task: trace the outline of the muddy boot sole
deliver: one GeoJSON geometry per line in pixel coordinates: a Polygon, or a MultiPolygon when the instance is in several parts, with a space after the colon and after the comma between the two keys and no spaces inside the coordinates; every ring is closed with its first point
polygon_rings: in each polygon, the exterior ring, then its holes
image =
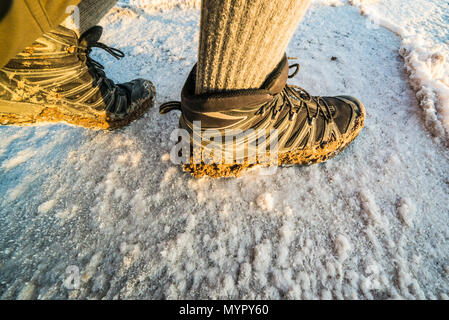
{"type": "Polygon", "coordinates": [[[80,112],[79,110],[69,106],[53,105],[47,105],[43,106],[30,103],[21,103],[20,107],[23,108],[20,114],[16,113],[17,107],[17,102],[0,101],[0,125],[21,126],[31,126],[40,124],[57,123],[66,123],[91,129],[114,130],[128,125],[139,118],[149,109],[154,106],[155,94],[155,87],[152,88],[153,95],[142,101],[133,113],[129,114],[126,118],[122,119],[112,120],[106,111],[92,111],[80,112]]]}

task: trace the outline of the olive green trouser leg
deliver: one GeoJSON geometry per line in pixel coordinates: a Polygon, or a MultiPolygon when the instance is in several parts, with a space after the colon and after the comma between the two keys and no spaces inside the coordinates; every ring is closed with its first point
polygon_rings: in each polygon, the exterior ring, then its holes
{"type": "Polygon", "coordinates": [[[25,48],[30,45],[43,34],[51,30],[56,26],[61,23],[70,12],[68,8],[73,5],[77,5],[80,0],[13,0],[11,5],[7,11],[2,14],[3,17],[0,22],[0,68],[7,64],[9,60],[25,48]]]}
{"type": "Polygon", "coordinates": [[[0,68],[6,65],[10,59],[27,47],[31,45],[34,41],[45,33],[50,31],[65,20],[73,11],[73,6],[79,5],[79,14],[80,30],[77,30],[82,33],[99,22],[104,15],[117,3],[117,0],[83,0],[80,4],[80,0],[13,0],[11,4],[9,0],[0,0],[5,1],[0,8],[3,12],[0,12],[0,68]]]}

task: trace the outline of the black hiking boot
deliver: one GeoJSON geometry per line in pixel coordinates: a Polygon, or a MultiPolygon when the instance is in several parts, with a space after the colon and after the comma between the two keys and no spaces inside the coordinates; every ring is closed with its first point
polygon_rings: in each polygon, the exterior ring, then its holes
{"type": "Polygon", "coordinates": [[[102,65],[92,59],[89,55],[94,47],[103,49],[118,59],[124,56],[123,52],[98,42],[102,34],[102,28],[98,26],[92,28],[83,34],[79,39],[74,31],[60,26],[54,30],[45,34],[11,60],[6,66],[0,69],[0,125],[27,125],[45,122],[64,122],[89,128],[106,129],[115,129],[126,125],[142,116],[147,109],[154,105],[155,89],[151,82],[143,79],[138,79],[122,84],[116,84],[105,76],[102,65]]]}
{"type": "Polygon", "coordinates": [[[191,73],[182,91],[181,102],[167,102],[160,107],[161,114],[174,110],[181,110],[180,128],[185,129],[190,137],[190,155],[184,158],[184,169],[198,177],[206,175],[213,177],[228,177],[240,175],[243,171],[256,165],[307,165],[325,161],[343,151],[359,134],[364,126],[365,108],[359,100],[348,96],[326,97],[314,97],[298,86],[287,85],[287,79],[295,76],[299,70],[298,63],[288,67],[288,61],[286,56],[267,79],[262,88],[255,90],[239,90],[195,95],[195,68],[191,73]],[[294,73],[289,76],[289,68],[295,68],[294,73]]]}

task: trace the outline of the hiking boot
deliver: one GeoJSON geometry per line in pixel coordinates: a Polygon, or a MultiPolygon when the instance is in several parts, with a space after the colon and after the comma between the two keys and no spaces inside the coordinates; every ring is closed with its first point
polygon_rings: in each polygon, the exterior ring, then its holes
{"type": "Polygon", "coordinates": [[[105,75],[103,66],[89,56],[94,47],[103,49],[118,59],[124,57],[123,52],[98,42],[102,34],[102,28],[98,26],[92,28],[83,34],[79,39],[74,31],[60,26],[54,30],[45,34],[22,52],[15,57],[4,67],[0,69],[0,125],[26,125],[44,122],[64,122],[89,128],[106,129],[115,129],[126,125],[143,115],[145,111],[153,105],[155,94],[155,88],[151,82],[143,79],[138,79],[122,84],[116,84],[105,75]]]}
{"type": "Polygon", "coordinates": [[[206,175],[213,177],[224,177],[239,176],[243,171],[256,165],[308,165],[325,161],[339,154],[358,136],[364,125],[365,109],[360,101],[349,96],[323,97],[312,96],[300,87],[287,84],[287,79],[295,76],[299,70],[299,65],[295,64],[289,67],[285,56],[260,89],[238,90],[195,95],[196,66],[191,72],[182,91],[181,102],[169,102],[160,106],[161,115],[173,110],[181,110],[180,127],[189,134],[190,150],[185,151],[189,156],[185,158],[184,169],[198,177],[206,175]],[[293,74],[289,75],[289,69],[295,69],[293,74]],[[261,133],[266,136],[260,140],[261,133]],[[254,155],[256,149],[261,149],[254,155]]]}

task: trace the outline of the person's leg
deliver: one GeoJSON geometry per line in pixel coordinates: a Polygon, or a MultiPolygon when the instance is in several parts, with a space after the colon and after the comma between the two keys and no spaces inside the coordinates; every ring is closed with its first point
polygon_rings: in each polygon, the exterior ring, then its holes
{"type": "Polygon", "coordinates": [[[82,0],[78,6],[79,17],[79,21],[75,21],[74,17],[69,17],[64,21],[63,25],[68,28],[76,31],[80,35],[82,34],[91,28],[97,25],[102,18],[117,4],[118,0],[82,0]],[[80,24],[77,26],[76,24],[80,24]]]}
{"type": "Polygon", "coordinates": [[[1,13],[0,28],[0,68],[4,66],[9,60],[43,34],[51,30],[61,23],[70,12],[67,10],[70,6],[78,4],[80,0],[62,0],[58,1],[48,0],[43,0],[39,1],[33,0],[14,0],[10,6],[2,6],[2,10],[6,11],[1,13]]]}
{"type": "Polygon", "coordinates": [[[279,1],[271,0],[203,0],[201,11],[200,42],[197,76],[196,92],[200,93],[221,90],[259,88],[283,57],[288,44],[299,23],[309,6],[310,0],[283,0],[279,1]]]}
{"type": "Polygon", "coordinates": [[[65,122],[91,128],[114,129],[128,124],[139,117],[154,103],[155,89],[149,80],[139,79],[117,85],[105,75],[102,65],[89,57],[93,47],[104,49],[115,57],[120,58],[124,56],[122,52],[98,42],[102,34],[102,27],[93,27],[116,2],[109,0],[84,0],[79,8],[82,36],[77,35],[76,31],[60,25],[45,33],[11,59],[4,67],[0,68],[0,125],[23,125],[41,122],[65,122]]]}
{"type": "Polygon", "coordinates": [[[298,72],[299,64],[291,65],[296,69],[290,77],[285,49],[308,5],[309,0],[202,0],[200,41],[198,62],[190,74],[183,89],[180,102],[167,102],[160,107],[161,114],[174,110],[181,110],[180,127],[190,133],[191,154],[184,157],[184,169],[196,176],[208,175],[214,177],[237,176],[244,170],[257,164],[270,165],[312,164],[324,161],[340,153],[358,136],[364,125],[365,111],[361,102],[349,96],[325,97],[310,96],[303,88],[287,84],[287,79],[298,72]],[[266,138],[266,143],[261,142],[260,138],[266,138]]]}

